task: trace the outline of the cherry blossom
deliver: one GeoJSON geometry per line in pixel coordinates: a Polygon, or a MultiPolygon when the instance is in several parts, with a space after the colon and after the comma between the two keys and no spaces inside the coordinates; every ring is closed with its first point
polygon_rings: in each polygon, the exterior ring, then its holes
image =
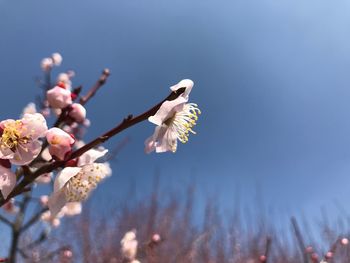
{"type": "Polygon", "coordinates": [[[41,148],[41,143],[38,138],[44,137],[47,130],[47,126],[45,118],[39,113],[33,114],[25,114],[23,118],[19,120],[14,120],[10,119],[0,122],[0,130],[1,134],[0,141],[0,158],[4,159],[8,159],[11,163],[19,165],[23,165],[28,164],[37,157],[40,152],[41,148]]]}
{"type": "Polygon", "coordinates": [[[47,91],[47,99],[51,107],[54,108],[62,109],[72,104],[71,92],[67,89],[65,87],[55,86],[55,87],[47,91]]]}
{"type": "Polygon", "coordinates": [[[69,116],[75,121],[79,123],[85,122],[84,121],[86,117],[86,109],[81,104],[77,103],[73,103],[69,112],[69,116]]]}
{"type": "Polygon", "coordinates": [[[87,199],[91,192],[96,188],[98,183],[103,179],[110,174],[110,170],[105,168],[107,167],[103,164],[99,163],[91,163],[93,164],[88,164],[81,167],[67,167],[62,170],[57,176],[54,183],[54,191],[50,197],[48,205],[51,212],[53,216],[60,212],[66,203],[71,202],[81,202],[87,199]]]}
{"type": "Polygon", "coordinates": [[[199,114],[201,113],[197,105],[193,103],[187,103],[191,89],[192,91],[193,83],[191,80],[183,80],[171,87],[171,91],[176,91],[181,88],[186,88],[182,95],[174,100],[164,102],[154,116],[149,117],[148,120],[157,126],[155,129],[154,134],[145,141],[145,151],[149,153],[155,150],[157,153],[169,151],[176,152],[177,148],[177,140],[185,144],[188,141],[189,133],[196,134],[192,129],[196,124],[199,114]]]}
{"type": "Polygon", "coordinates": [[[68,153],[72,150],[72,145],[73,145],[75,141],[70,134],[66,133],[66,132],[59,128],[54,127],[48,130],[46,136],[47,140],[49,144],[49,153],[54,157],[60,160],[63,160],[68,153]]]}

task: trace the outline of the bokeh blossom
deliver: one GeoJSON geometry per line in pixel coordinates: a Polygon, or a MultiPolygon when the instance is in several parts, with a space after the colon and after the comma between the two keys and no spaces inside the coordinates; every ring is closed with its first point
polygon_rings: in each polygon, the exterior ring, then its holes
{"type": "Polygon", "coordinates": [[[155,150],[157,153],[171,151],[176,153],[177,147],[177,140],[185,144],[188,141],[189,133],[196,134],[192,129],[196,124],[199,114],[201,113],[197,105],[193,103],[187,103],[191,89],[192,91],[193,83],[191,80],[185,79],[170,88],[172,91],[176,91],[181,88],[185,88],[185,90],[177,99],[170,101],[165,101],[161,106],[154,116],[149,117],[148,120],[157,126],[155,129],[154,134],[145,141],[145,151],[149,153],[155,150]]]}

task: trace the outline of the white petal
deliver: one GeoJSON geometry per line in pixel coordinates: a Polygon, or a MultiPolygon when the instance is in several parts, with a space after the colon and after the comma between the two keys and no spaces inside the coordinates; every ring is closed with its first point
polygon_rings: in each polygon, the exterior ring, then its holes
{"type": "Polygon", "coordinates": [[[183,79],[185,80],[182,80],[177,84],[169,88],[173,91],[176,91],[181,88],[185,88],[185,92],[180,96],[184,97],[187,101],[190,93],[194,84],[192,80],[188,79],[183,79]]]}
{"type": "Polygon", "coordinates": [[[56,216],[61,210],[63,208],[67,201],[65,196],[64,191],[56,191],[58,192],[53,192],[49,198],[48,205],[52,217],[56,217],[56,216]]]}
{"type": "Polygon", "coordinates": [[[154,116],[150,116],[148,119],[151,123],[155,123],[154,124],[159,126],[172,116],[178,109],[180,107],[185,104],[187,100],[181,96],[176,99],[171,101],[165,101],[158,110],[154,116]]]}
{"type": "Polygon", "coordinates": [[[71,178],[79,173],[81,169],[80,167],[66,167],[56,176],[54,184],[54,192],[60,191],[71,178]]]}

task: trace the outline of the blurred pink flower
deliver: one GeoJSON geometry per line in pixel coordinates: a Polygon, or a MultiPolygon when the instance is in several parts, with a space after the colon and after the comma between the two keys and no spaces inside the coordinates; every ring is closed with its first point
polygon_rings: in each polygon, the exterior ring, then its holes
{"type": "Polygon", "coordinates": [[[64,160],[66,154],[70,152],[75,141],[70,134],[66,133],[66,132],[59,128],[54,127],[54,128],[49,129],[46,134],[46,137],[49,144],[49,153],[60,160],[64,160]]]}
{"type": "Polygon", "coordinates": [[[63,58],[62,58],[61,54],[57,53],[53,53],[51,57],[54,65],[56,66],[60,66],[62,62],[63,58]]]}
{"type": "Polygon", "coordinates": [[[12,198],[1,207],[5,210],[4,211],[10,214],[15,214],[19,211],[19,207],[15,205],[15,200],[16,199],[12,198]]]}
{"type": "Polygon", "coordinates": [[[124,258],[130,261],[136,260],[135,259],[137,252],[138,242],[136,239],[136,232],[137,231],[133,230],[126,233],[121,241],[121,251],[124,258]]]}
{"type": "Polygon", "coordinates": [[[79,123],[85,122],[84,121],[86,117],[86,109],[81,104],[77,103],[73,103],[71,106],[71,111],[70,109],[69,115],[73,120],[79,123]]]}
{"type": "Polygon", "coordinates": [[[49,103],[49,105],[53,108],[63,109],[64,108],[71,104],[72,104],[71,92],[67,89],[65,87],[55,86],[55,87],[47,91],[47,99],[49,103]]]}
{"type": "Polygon", "coordinates": [[[190,92],[193,86],[193,82],[190,80],[183,80],[171,87],[172,92],[185,87],[185,91],[177,98],[171,101],[165,101],[161,106],[154,116],[149,117],[149,121],[158,126],[155,129],[154,134],[145,141],[145,150],[147,154],[155,150],[157,153],[169,151],[175,152],[177,148],[177,140],[185,144],[188,141],[189,133],[196,134],[192,129],[196,124],[199,114],[201,113],[197,105],[193,103],[187,103],[190,92]]]}
{"type": "Polygon", "coordinates": [[[43,60],[42,58],[41,64],[41,68],[43,71],[47,71],[51,70],[51,69],[53,66],[53,62],[52,58],[44,58],[43,60]]]}
{"type": "Polygon", "coordinates": [[[0,122],[0,159],[8,159],[12,163],[18,165],[24,165],[28,164],[37,157],[41,150],[41,143],[38,138],[44,137],[47,130],[47,126],[45,118],[39,113],[33,114],[25,114],[23,118],[19,120],[14,120],[10,119],[0,122]]]}

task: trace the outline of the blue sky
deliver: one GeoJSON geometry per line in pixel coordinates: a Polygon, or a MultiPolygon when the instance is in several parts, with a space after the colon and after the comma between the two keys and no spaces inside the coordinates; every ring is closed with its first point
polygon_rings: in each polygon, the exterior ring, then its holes
{"type": "Polygon", "coordinates": [[[131,140],[114,165],[114,175],[96,191],[93,198],[119,198],[132,180],[137,182],[139,197],[148,192],[155,171],[159,169],[164,187],[183,188],[191,182],[196,182],[200,202],[208,195],[216,195],[225,209],[230,208],[238,190],[243,203],[252,204],[257,187],[261,189],[264,198],[269,205],[295,214],[302,212],[315,216],[322,205],[332,208],[334,200],[339,201],[348,212],[350,163],[350,16],[350,5],[348,1],[304,0],[181,0],[177,1],[159,0],[141,1],[91,0],[61,1],[23,0],[0,0],[0,119],[16,118],[24,107],[39,90],[35,85],[35,77],[40,75],[39,63],[42,58],[56,51],[63,55],[63,65],[56,72],[73,69],[77,72],[73,83],[88,88],[97,78],[103,68],[108,67],[113,72],[107,84],[87,107],[92,124],[87,137],[93,138],[120,121],[125,115],[144,111],[167,95],[169,87],[184,78],[191,78],[196,83],[190,99],[198,104],[203,113],[196,128],[198,134],[191,137],[188,145],[180,145],[177,154],[144,155],[143,142],[154,131],[151,123],[143,123],[125,132],[107,144],[111,147],[128,135],[131,140]]]}

